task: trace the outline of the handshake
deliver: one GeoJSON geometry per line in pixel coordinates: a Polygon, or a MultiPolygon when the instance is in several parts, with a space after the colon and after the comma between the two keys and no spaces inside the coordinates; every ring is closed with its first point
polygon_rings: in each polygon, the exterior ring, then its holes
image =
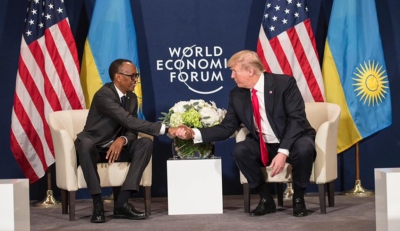
{"type": "Polygon", "coordinates": [[[177,127],[170,127],[168,130],[168,135],[172,137],[177,137],[184,140],[193,139],[194,137],[194,132],[191,128],[184,125],[180,125],[177,127]]]}

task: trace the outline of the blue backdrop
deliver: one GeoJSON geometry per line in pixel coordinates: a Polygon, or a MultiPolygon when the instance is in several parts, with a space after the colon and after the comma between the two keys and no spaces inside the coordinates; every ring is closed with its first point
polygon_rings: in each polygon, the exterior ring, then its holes
{"type": "MultiPolygon", "coordinates": [[[[143,109],[147,120],[155,121],[176,102],[182,100],[197,99],[212,100],[216,102],[218,107],[227,108],[229,90],[236,84],[230,79],[230,71],[226,67],[226,60],[237,51],[244,49],[255,50],[265,1],[219,0],[173,0],[169,1],[157,0],[132,0],[133,13],[136,27],[142,80],[143,100],[143,109]]],[[[393,103],[393,125],[360,142],[360,167],[363,186],[369,189],[374,189],[373,169],[380,167],[400,167],[399,142],[400,135],[399,112],[400,106],[396,104],[399,86],[400,28],[395,26],[400,23],[397,13],[400,9],[400,3],[396,0],[380,0],[376,2],[393,103]]],[[[0,179],[24,177],[9,147],[9,135],[11,120],[11,113],[21,38],[27,2],[26,0],[5,0],[0,2],[0,60],[1,80],[4,87],[0,93],[3,108],[0,114],[0,140],[3,150],[0,156],[0,179]]],[[[94,0],[75,0],[65,2],[72,30],[75,36],[80,59],[82,55],[84,41],[86,37],[94,0]]],[[[166,137],[157,137],[154,142],[153,165],[153,183],[152,192],[153,196],[166,196],[166,160],[171,157],[171,140],[166,137]]],[[[241,190],[237,169],[231,155],[234,139],[216,143],[216,155],[222,156],[223,182],[223,194],[240,194],[241,190]]],[[[323,51],[331,7],[333,0],[308,1],[309,11],[320,57],[323,51]]],[[[339,177],[336,183],[336,191],[350,190],[354,185],[355,175],[354,147],[337,156],[339,160],[339,177]]],[[[47,188],[45,177],[31,186],[31,199],[43,199],[47,188]]],[[[56,198],[60,195],[54,183],[53,188],[56,198]]],[[[85,190],[81,190],[80,196],[85,195],[85,190]]],[[[316,189],[310,186],[311,191],[316,189]]]]}

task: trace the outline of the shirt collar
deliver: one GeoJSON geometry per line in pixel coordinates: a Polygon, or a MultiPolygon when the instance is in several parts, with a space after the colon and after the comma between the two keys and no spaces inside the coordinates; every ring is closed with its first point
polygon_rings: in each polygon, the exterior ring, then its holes
{"type": "Polygon", "coordinates": [[[259,92],[263,93],[264,91],[264,73],[261,73],[259,78],[257,82],[253,88],[257,90],[257,92],[259,92]]]}
{"type": "Polygon", "coordinates": [[[114,86],[118,94],[119,98],[122,98],[120,97],[124,96],[126,95],[122,93],[115,85],[114,83],[114,86]]]}

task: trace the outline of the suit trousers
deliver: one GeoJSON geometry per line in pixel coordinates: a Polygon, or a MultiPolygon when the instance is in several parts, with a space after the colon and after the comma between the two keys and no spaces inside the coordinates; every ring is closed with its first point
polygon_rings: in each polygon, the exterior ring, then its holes
{"type": "MultiPolygon", "coordinates": [[[[153,144],[152,140],[146,137],[144,137],[134,141],[128,146],[123,147],[119,158],[116,162],[130,162],[129,169],[125,180],[121,187],[122,190],[138,191],[143,172],[149,162],[153,148],[153,144]]],[[[97,169],[97,164],[102,162],[106,163],[108,162],[105,158],[108,148],[97,147],[90,138],[84,138],[75,140],[75,146],[79,163],[82,169],[85,180],[89,191],[92,195],[101,193],[100,181],[97,169]]]]}
{"type": "MultiPolygon", "coordinates": [[[[261,168],[264,167],[261,160],[259,140],[254,138],[248,134],[245,140],[236,144],[233,150],[233,156],[239,169],[247,179],[250,188],[255,188],[264,183],[265,182],[265,178],[261,168]]],[[[316,156],[314,137],[310,136],[300,136],[295,142],[286,161],[292,165],[292,174],[293,184],[298,186],[304,188],[309,184],[312,171],[312,167],[316,156]]],[[[271,164],[272,159],[277,155],[277,151],[279,147],[279,144],[270,144],[266,143],[269,157],[269,162],[267,166],[271,164]]]]}

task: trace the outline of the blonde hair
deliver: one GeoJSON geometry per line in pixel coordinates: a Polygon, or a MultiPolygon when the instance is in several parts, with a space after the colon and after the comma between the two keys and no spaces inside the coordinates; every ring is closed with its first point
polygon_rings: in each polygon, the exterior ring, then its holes
{"type": "Polygon", "coordinates": [[[241,68],[247,70],[252,69],[259,74],[265,71],[265,69],[261,61],[256,52],[248,50],[243,50],[234,54],[228,61],[228,66],[231,67],[235,66],[236,64],[240,64],[241,68]]]}

